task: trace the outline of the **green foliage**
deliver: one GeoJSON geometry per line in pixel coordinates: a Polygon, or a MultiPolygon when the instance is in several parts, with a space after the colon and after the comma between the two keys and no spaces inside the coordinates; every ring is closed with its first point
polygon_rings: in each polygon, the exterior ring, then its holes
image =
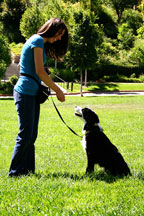
{"type": "Polygon", "coordinates": [[[14,42],[10,44],[11,51],[16,55],[20,55],[21,54],[22,46],[23,48],[23,43],[21,43],[15,44],[14,42]]]}
{"type": "Polygon", "coordinates": [[[134,44],[135,37],[133,33],[133,30],[130,28],[129,27],[127,23],[123,23],[119,28],[118,38],[120,42],[120,48],[125,49],[129,49],[133,47],[133,42],[134,44]]]}
{"type": "MultiPolygon", "coordinates": [[[[101,69],[104,65],[119,65],[135,67],[135,62],[140,68],[143,64],[142,59],[142,51],[136,51],[136,55],[133,51],[138,50],[135,40],[144,38],[143,17],[143,13],[137,8],[133,9],[133,5],[138,5],[139,0],[93,0],[89,1],[83,0],[82,1],[74,0],[69,1],[65,0],[19,0],[4,0],[0,2],[1,19],[0,32],[8,37],[11,42],[14,42],[16,37],[18,42],[27,39],[38,31],[39,27],[45,23],[49,19],[53,17],[61,17],[66,23],[69,30],[69,39],[70,37],[69,49],[64,62],[65,64],[59,73],[63,79],[69,80],[72,73],[72,79],[77,78],[77,74],[73,77],[74,72],[82,70],[88,69],[88,76],[92,78],[96,78],[100,77],[101,69]],[[19,26],[20,26],[21,35],[19,31],[19,26]],[[100,71],[96,69],[100,67],[100,71]]],[[[16,55],[20,54],[22,45],[18,43],[18,45],[14,44],[11,45],[11,49],[16,55]]],[[[5,68],[4,63],[0,62],[1,67],[5,68]]],[[[116,70],[115,73],[119,73],[116,70]]]]}
{"type": "Polygon", "coordinates": [[[5,93],[10,94],[14,93],[13,92],[13,87],[14,87],[11,83],[10,81],[7,81],[4,86],[5,93]]]}
{"type": "Polygon", "coordinates": [[[131,50],[130,54],[129,55],[129,61],[133,64],[141,66],[144,66],[144,39],[139,39],[139,38],[135,40],[135,42],[134,46],[131,50]]]}
{"type": "Polygon", "coordinates": [[[7,41],[5,37],[5,36],[0,33],[0,79],[4,74],[5,72],[7,67],[10,65],[11,61],[11,55],[9,46],[7,41]]]}
{"type": "Polygon", "coordinates": [[[7,36],[10,42],[15,42],[17,43],[22,41],[23,39],[19,30],[19,26],[20,20],[22,16],[22,15],[29,4],[29,0],[4,0],[2,3],[1,8],[2,6],[2,11],[0,19],[2,21],[4,28],[4,32],[7,36]]]}
{"type": "Polygon", "coordinates": [[[117,60],[115,59],[118,59],[119,55],[119,51],[117,47],[117,41],[115,40],[108,39],[105,37],[102,44],[101,45],[98,53],[99,57],[99,63],[102,67],[103,64],[108,65],[117,60]]]}
{"type": "MultiPolygon", "coordinates": [[[[119,55],[120,53],[119,57],[120,57],[116,63],[122,65],[127,65],[131,64],[131,66],[136,64],[133,64],[131,58],[133,51],[133,50],[138,49],[134,46],[136,46],[135,40],[138,38],[141,38],[142,32],[142,27],[141,27],[143,23],[142,16],[138,11],[132,10],[125,10],[123,14],[123,17],[121,21],[122,24],[119,25],[118,42],[118,46],[120,50],[119,55]],[[126,53],[125,51],[126,49],[126,53]]],[[[141,66],[140,64],[139,66],[141,66]]]]}
{"type": "Polygon", "coordinates": [[[110,3],[115,10],[117,14],[118,18],[118,23],[119,23],[122,17],[124,10],[128,8],[131,8],[135,5],[139,5],[137,4],[141,1],[139,0],[124,0],[126,1],[120,0],[106,0],[104,1],[110,3]]]}
{"type": "Polygon", "coordinates": [[[27,39],[32,35],[36,33],[37,33],[38,30],[44,22],[44,19],[42,11],[41,12],[37,4],[32,5],[34,6],[28,8],[23,15],[21,20],[20,23],[20,29],[21,33],[25,39],[27,39]]]}
{"type": "Polygon", "coordinates": [[[69,69],[63,67],[61,68],[57,67],[59,68],[57,69],[53,67],[49,67],[51,73],[50,75],[53,81],[60,82],[60,78],[61,79],[64,81],[69,81],[67,82],[74,81],[75,76],[74,71],[70,71],[69,69]]]}
{"type": "Polygon", "coordinates": [[[14,76],[11,76],[9,80],[12,86],[14,86],[17,82],[18,81],[18,77],[16,75],[12,75],[14,76]]]}
{"type": "Polygon", "coordinates": [[[102,42],[102,32],[99,27],[98,24],[94,24],[93,18],[94,20],[93,14],[90,14],[85,12],[81,10],[82,11],[76,12],[74,14],[74,18],[75,24],[73,30],[72,38],[70,46],[70,55],[68,56],[69,60],[69,63],[73,69],[75,69],[84,70],[85,68],[89,69],[94,67],[94,63],[98,60],[97,47],[99,43],[99,46],[102,42]]]}
{"type": "Polygon", "coordinates": [[[114,13],[112,9],[107,7],[107,6],[99,4],[97,7],[97,3],[95,6],[94,13],[97,18],[97,22],[99,25],[103,25],[103,30],[105,34],[109,39],[109,37],[112,38],[116,38],[117,36],[118,29],[116,28],[118,28],[115,18],[114,13]]]}
{"type": "Polygon", "coordinates": [[[138,29],[137,30],[137,38],[142,39],[144,39],[144,26],[142,26],[138,29]]]}
{"type": "Polygon", "coordinates": [[[70,16],[71,6],[72,4],[70,2],[64,3],[63,0],[50,0],[48,1],[46,0],[38,7],[42,8],[45,18],[45,22],[46,21],[51,18],[54,17],[59,17],[64,20],[68,25],[69,23],[69,19],[71,15],[70,16]]]}
{"type": "Polygon", "coordinates": [[[131,83],[131,84],[132,85],[124,86],[123,88],[119,88],[119,90],[124,90],[124,91],[128,90],[129,92],[129,90],[133,91],[138,90],[136,91],[141,90],[143,91],[144,90],[143,86],[144,88],[143,84],[141,85],[138,84],[136,87],[136,83],[144,83],[144,75],[140,75],[138,78],[135,73],[131,74],[130,77],[129,77],[125,75],[121,75],[117,73],[118,74],[111,75],[107,76],[109,75],[104,75],[103,78],[105,81],[106,82],[121,82],[121,86],[122,85],[125,83],[131,83]],[[133,83],[134,83],[134,87],[132,84],[133,83]]]}
{"type": "Polygon", "coordinates": [[[130,10],[125,10],[123,14],[123,19],[122,17],[121,23],[125,23],[127,24],[129,28],[133,30],[133,34],[136,35],[137,35],[137,29],[138,29],[143,26],[143,18],[142,14],[135,10],[129,9],[130,10]]]}
{"type": "MultiPolygon", "coordinates": [[[[97,80],[106,76],[107,77],[108,75],[109,79],[111,76],[112,81],[121,82],[119,81],[124,81],[123,76],[127,77],[127,78],[131,77],[132,73],[133,75],[134,73],[137,78],[141,75],[143,75],[144,67],[144,66],[142,66],[140,67],[135,64],[135,68],[132,64],[132,66],[125,65],[103,64],[102,66],[96,67],[95,71],[92,73],[90,73],[90,77],[89,80],[97,80]]],[[[110,79],[108,80],[107,78],[107,81],[110,81],[110,79]]],[[[128,78],[127,80],[129,80],[128,78]]]]}
{"type": "Polygon", "coordinates": [[[20,30],[23,36],[27,39],[33,34],[37,33],[38,30],[47,20],[52,18],[53,17],[58,17],[62,18],[65,22],[68,20],[69,14],[67,7],[63,2],[62,0],[53,0],[45,1],[47,0],[42,1],[36,0],[34,1],[32,1],[32,3],[31,7],[27,8],[27,9],[23,15],[20,24],[20,30]]]}
{"type": "Polygon", "coordinates": [[[0,89],[2,94],[12,94],[13,92],[14,85],[15,85],[18,80],[18,77],[14,75],[12,75],[7,82],[1,83],[0,84],[0,89]]]}
{"type": "Polygon", "coordinates": [[[1,34],[3,30],[3,25],[1,21],[0,22],[0,30],[1,34]]]}

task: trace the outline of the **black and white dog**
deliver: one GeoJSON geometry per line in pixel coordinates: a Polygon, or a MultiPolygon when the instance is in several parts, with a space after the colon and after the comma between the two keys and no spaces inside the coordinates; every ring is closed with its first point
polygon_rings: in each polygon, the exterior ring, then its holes
{"type": "Polygon", "coordinates": [[[89,173],[94,171],[94,165],[97,164],[105,169],[106,173],[108,170],[112,175],[116,176],[117,175],[126,175],[131,174],[129,168],[127,164],[118,150],[111,142],[108,138],[104,133],[100,125],[99,119],[96,113],[90,109],[88,108],[83,108],[76,106],[75,109],[75,116],[77,116],[84,120],[83,132],[85,134],[82,141],[82,144],[86,152],[87,158],[87,164],[86,173],[89,173]]]}

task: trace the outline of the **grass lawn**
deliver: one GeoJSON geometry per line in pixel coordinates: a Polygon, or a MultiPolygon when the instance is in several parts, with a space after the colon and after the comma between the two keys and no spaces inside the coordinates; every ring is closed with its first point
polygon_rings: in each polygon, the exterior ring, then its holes
{"type": "Polygon", "coordinates": [[[73,115],[74,111],[74,106],[78,105],[83,107],[88,106],[98,113],[103,129],[110,139],[118,148],[127,162],[132,172],[132,176],[119,179],[108,175],[104,172],[102,168],[95,166],[95,172],[90,176],[85,176],[86,160],[86,156],[82,148],[79,137],[73,135],[61,121],[58,116],[52,104],[51,99],[47,102],[41,105],[41,113],[39,127],[39,135],[36,142],[36,174],[24,177],[12,178],[7,177],[8,171],[17,133],[18,127],[17,116],[13,100],[7,99],[0,100],[0,215],[5,216],[18,216],[22,215],[29,216],[72,216],[70,215],[83,216],[142,216],[144,213],[144,142],[143,134],[144,124],[144,96],[138,96],[81,97],[75,96],[71,97],[67,96],[65,103],[60,103],[54,98],[58,108],[67,124],[74,129],[80,136],[83,123],[73,115]]]}
{"type": "MultiPolygon", "coordinates": [[[[92,92],[95,91],[93,92],[100,91],[144,91],[144,83],[122,83],[111,82],[107,83],[90,84],[86,87],[87,86],[83,86],[82,90],[84,91],[82,92],[88,91],[92,92]]],[[[80,84],[78,83],[73,83],[73,89],[72,93],[73,91],[75,93],[80,92],[80,84]]],[[[69,85],[68,90],[67,88],[67,84],[65,83],[58,83],[60,86],[67,90],[67,91],[67,92],[71,92],[71,84],[70,82],[69,85]]],[[[3,90],[0,90],[0,94],[7,94],[10,93],[3,90]]]]}
{"type": "MultiPolygon", "coordinates": [[[[92,91],[90,92],[97,91],[144,91],[144,83],[119,83],[109,82],[109,83],[89,84],[88,87],[83,86],[83,91],[92,91]]],[[[73,92],[80,92],[80,84],[76,83],[74,83],[73,86],[73,92]]],[[[66,89],[67,87],[65,83],[59,83],[62,87],[66,89]]],[[[69,85],[69,89],[66,91],[71,92],[71,82],[69,85]]]]}
{"type": "Polygon", "coordinates": [[[99,83],[101,84],[93,85],[88,86],[88,90],[91,91],[96,91],[100,90],[105,91],[135,91],[139,90],[142,91],[140,90],[144,91],[144,83],[99,83]]]}

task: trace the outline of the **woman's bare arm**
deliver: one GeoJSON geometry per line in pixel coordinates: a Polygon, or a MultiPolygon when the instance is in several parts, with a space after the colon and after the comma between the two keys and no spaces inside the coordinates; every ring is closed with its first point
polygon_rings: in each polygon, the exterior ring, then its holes
{"type": "Polygon", "coordinates": [[[37,47],[35,48],[34,49],[34,57],[36,72],[39,78],[48,86],[54,91],[55,91],[58,99],[59,100],[62,102],[66,101],[65,100],[65,97],[63,93],[59,87],[55,84],[46,72],[43,65],[43,52],[42,48],[37,47]]]}

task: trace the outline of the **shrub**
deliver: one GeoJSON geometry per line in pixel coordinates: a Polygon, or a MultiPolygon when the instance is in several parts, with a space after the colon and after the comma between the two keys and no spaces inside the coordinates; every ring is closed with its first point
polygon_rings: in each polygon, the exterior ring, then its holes
{"type": "Polygon", "coordinates": [[[9,80],[12,86],[14,86],[17,82],[18,81],[18,77],[16,75],[12,75],[14,76],[11,76],[9,80]]]}
{"type": "Polygon", "coordinates": [[[12,94],[13,90],[13,86],[14,87],[11,83],[10,81],[9,81],[5,83],[5,89],[6,93],[8,93],[12,94]]]}
{"type": "Polygon", "coordinates": [[[139,76],[139,78],[140,82],[144,82],[144,74],[143,74],[139,76]]]}
{"type": "Polygon", "coordinates": [[[14,42],[10,44],[11,51],[15,54],[13,55],[20,55],[21,54],[22,46],[23,48],[23,43],[21,43],[15,44],[14,42]]]}
{"type": "Polygon", "coordinates": [[[0,84],[0,89],[4,91],[6,93],[12,94],[13,92],[14,85],[15,85],[18,79],[18,77],[14,75],[10,77],[8,82],[6,82],[2,84],[0,84]]]}
{"type": "Polygon", "coordinates": [[[141,75],[141,76],[137,78],[135,74],[133,74],[129,77],[128,77],[124,75],[114,74],[116,75],[110,75],[112,76],[108,75],[110,76],[107,75],[102,78],[107,82],[120,82],[135,83],[143,83],[144,81],[144,76],[141,75]]]}

